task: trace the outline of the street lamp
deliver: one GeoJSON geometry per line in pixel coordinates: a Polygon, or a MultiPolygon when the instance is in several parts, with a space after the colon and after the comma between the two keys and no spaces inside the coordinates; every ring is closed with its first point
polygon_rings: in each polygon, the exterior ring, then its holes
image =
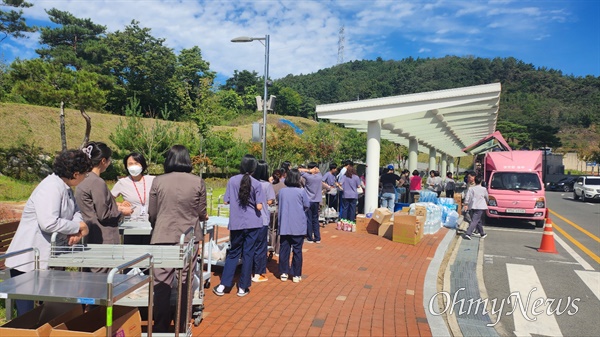
{"type": "Polygon", "coordinates": [[[266,146],[267,140],[266,136],[267,130],[267,103],[268,91],[267,87],[268,81],[269,57],[269,46],[270,36],[265,34],[265,37],[247,37],[243,36],[232,39],[231,41],[236,43],[241,42],[247,42],[258,41],[265,46],[265,55],[264,78],[264,92],[262,108],[263,108],[263,122],[262,145],[262,159],[266,162],[266,146]],[[265,41],[264,43],[261,41],[265,41]]]}

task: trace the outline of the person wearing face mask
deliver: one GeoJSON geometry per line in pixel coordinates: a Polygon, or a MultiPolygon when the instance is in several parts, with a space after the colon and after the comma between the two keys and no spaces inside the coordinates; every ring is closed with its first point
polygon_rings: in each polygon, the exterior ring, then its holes
{"type": "MultiPolygon", "coordinates": [[[[112,195],[116,198],[122,196],[124,201],[119,205],[119,209],[127,207],[132,207],[133,211],[131,218],[140,221],[148,221],[148,203],[151,187],[154,180],[155,176],[146,174],[147,170],[147,163],[145,158],[141,153],[133,152],[124,157],[123,161],[124,167],[128,170],[129,175],[118,180],[111,191],[112,195]]],[[[126,235],[124,238],[124,244],[150,244],[150,236],[146,235],[126,235]]]]}

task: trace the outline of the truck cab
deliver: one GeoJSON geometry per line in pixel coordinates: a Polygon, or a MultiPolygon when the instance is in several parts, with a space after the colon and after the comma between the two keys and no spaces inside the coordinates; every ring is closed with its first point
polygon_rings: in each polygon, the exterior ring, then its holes
{"type": "Polygon", "coordinates": [[[499,146],[487,146],[486,149],[494,149],[494,151],[480,153],[477,160],[483,162],[483,181],[485,181],[489,196],[487,217],[493,219],[517,219],[535,222],[536,227],[544,227],[547,208],[544,185],[542,179],[542,167],[543,151],[513,151],[504,140],[499,132],[495,133],[464,149],[473,149],[497,139],[499,146]]]}

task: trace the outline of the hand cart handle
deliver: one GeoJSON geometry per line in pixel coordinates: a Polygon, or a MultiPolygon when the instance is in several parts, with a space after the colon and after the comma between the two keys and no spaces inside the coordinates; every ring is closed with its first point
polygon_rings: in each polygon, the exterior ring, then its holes
{"type": "Polygon", "coordinates": [[[6,259],[15,256],[27,253],[33,251],[34,253],[34,269],[39,269],[39,261],[40,255],[39,250],[40,249],[33,247],[25,249],[16,251],[13,252],[0,255],[0,260],[6,259]]]}

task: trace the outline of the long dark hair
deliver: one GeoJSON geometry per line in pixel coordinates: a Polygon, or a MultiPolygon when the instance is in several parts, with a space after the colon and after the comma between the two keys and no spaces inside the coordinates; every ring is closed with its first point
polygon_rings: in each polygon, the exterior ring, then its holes
{"type": "Polygon", "coordinates": [[[240,204],[243,206],[248,206],[250,202],[251,186],[251,175],[256,169],[258,163],[255,157],[247,153],[242,159],[240,167],[240,172],[243,176],[240,184],[240,188],[238,193],[240,204]]]}

